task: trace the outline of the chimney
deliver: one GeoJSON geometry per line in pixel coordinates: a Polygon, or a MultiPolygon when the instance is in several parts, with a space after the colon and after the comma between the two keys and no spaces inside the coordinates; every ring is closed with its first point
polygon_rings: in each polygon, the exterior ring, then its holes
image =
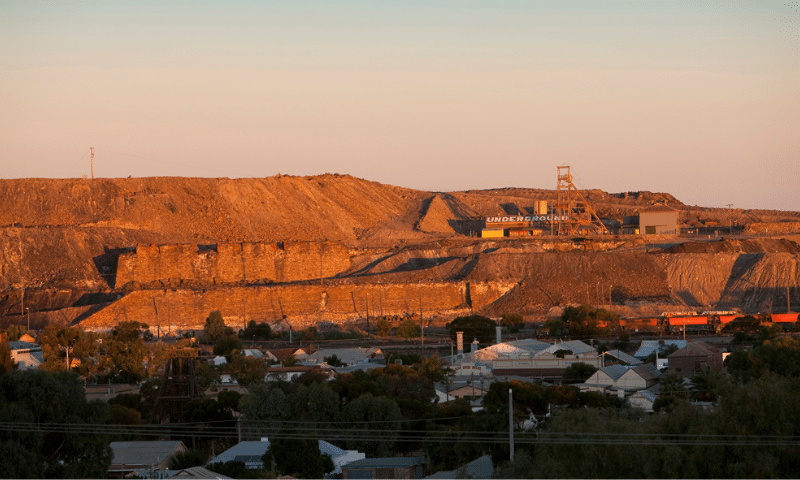
{"type": "Polygon", "coordinates": [[[497,326],[496,327],[496,343],[498,344],[502,343],[501,338],[501,326],[499,325],[497,326]]]}
{"type": "Polygon", "coordinates": [[[475,338],[472,343],[472,348],[471,352],[473,353],[477,351],[479,348],[479,343],[477,339],[478,338],[475,338]]]}

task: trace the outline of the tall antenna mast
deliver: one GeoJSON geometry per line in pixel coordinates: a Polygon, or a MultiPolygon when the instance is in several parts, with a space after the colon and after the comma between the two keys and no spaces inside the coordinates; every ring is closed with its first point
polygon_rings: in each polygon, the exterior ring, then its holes
{"type": "Polygon", "coordinates": [[[93,165],[94,151],[94,147],[90,147],[91,155],[91,177],[92,181],[94,177],[93,174],[93,165]]]}

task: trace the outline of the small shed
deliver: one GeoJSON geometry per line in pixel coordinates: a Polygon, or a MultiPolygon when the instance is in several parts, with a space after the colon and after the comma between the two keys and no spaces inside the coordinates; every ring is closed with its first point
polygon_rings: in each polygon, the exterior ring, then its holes
{"type": "Polygon", "coordinates": [[[639,229],[640,233],[648,234],[671,235],[678,235],[678,211],[675,209],[664,204],[656,204],[644,209],[639,212],[639,229]]]}

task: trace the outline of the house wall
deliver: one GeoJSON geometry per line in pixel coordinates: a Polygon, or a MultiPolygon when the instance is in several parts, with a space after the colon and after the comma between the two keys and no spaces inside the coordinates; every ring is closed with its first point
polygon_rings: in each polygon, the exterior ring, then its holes
{"type": "Polygon", "coordinates": [[[614,387],[620,388],[626,390],[641,390],[647,388],[656,382],[654,381],[648,382],[640,376],[634,370],[630,370],[624,374],[615,382],[614,387]]]}
{"type": "Polygon", "coordinates": [[[610,386],[614,384],[613,379],[603,372],[598,370],[590,377],[584,383],[588,384],[597,385],[605,385],[610,386]]]}
{"type": "Polygon", "coordinates": [[[658,234],[673,235],[678,233],[677,227],[678,211],[660,212],[650,212],[642,211],[639,216],[639,226],[641,235],[651,233],[658,234]],[[654,228],[655,231],[649,231],[648,227],[654,228]]]}
{"type": "Polygon", "coordinates": [[[692,376],[702,371],[709,369],[717,371],[722,370],[722,363],[721,354],[717,355],[697,356],[676,356],[674,355],[669,357],[669,373],[675,373],[685,377],[692,376]]]}

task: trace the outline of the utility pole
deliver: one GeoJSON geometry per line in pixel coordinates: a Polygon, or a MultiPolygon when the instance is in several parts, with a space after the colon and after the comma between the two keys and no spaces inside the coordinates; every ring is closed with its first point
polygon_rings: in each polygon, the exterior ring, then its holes
{"type": "Polygon", "coordinates": [[[94,177],[93,172],[93,167],[94,151],[94,147],[90,147],[91,157],[91,179],[93,180],[94,177]]]}
{"type": "Polygon", "coordinates": [[[513,397],[512,390],[513,389],[509,388],[509,431],[510,453],[510,462],[513,463],[515,454],[514,449],[514,435],[513,412],[513,397]]]}
{"type": "Polygon", "coordinates": [[[26,308],[27,316],[27,331],[26,333],[30,331],[30,315],[29,308],[26,308]]]}

